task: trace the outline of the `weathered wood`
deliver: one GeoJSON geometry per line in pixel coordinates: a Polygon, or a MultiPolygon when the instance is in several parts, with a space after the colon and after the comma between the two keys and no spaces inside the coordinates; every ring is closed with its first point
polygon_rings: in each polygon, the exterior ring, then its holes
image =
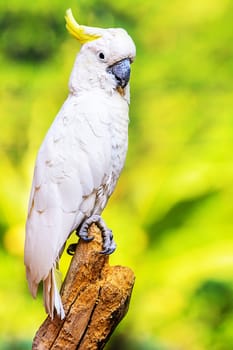
{"type": "Polygon", "coordinates": [[[80,239],[77,248],[62,288],[61,294],[66,316],[64,320],[60,320],[56,315],[53,321],[49,315],[37,332],[33,341],[32,350],[61,350],[67,349],[72,350],[76,349],[81,350],[102,350],[117,325],[127,312],[134,283],[135,278],[133,272],[129,268],[120,266],[109,266],[109,256],[100,254],[102,247],[102,237],[99,228],[93,223],[89,230],[89,235],[95,237],[92,241],[87,243],[80,239]]]}

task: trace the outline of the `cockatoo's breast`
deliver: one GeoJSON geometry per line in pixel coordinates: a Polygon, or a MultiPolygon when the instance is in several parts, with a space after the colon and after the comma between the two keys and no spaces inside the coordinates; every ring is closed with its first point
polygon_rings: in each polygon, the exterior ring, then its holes
{"type": "MultiPolygon", "coordinates": [[[[93,118],[86,121],[92,127],[94,132],[99,136],[99,142],[104,146],[103,153],[104,155],[108,151],[108,164],[103,173],[103,181],[100,185],[97,191],[104,197],[103,201],[105,204],[100,208],[103,210],[108,198],[112,193],[115,187],[120,174],[124,165],[128,146],[128,125],[129,121],[128,112],[129,107],[126,99],[125,99],[116,92],[110,96],[104,92],[93,91],[89,93],[85,93],[85,100],[90,97],[92,102],[88,106],[89,113],[85,114],[93,118]]],[[[80,96],[80,99],[77,95],[77,103],[79,103],[84,97],[80,96]]],[[[98,164],[101,169],[103,164],[98,164]]],[[[87,102],[81,101],[87,105],[87,102]]]]}
{"type": "Polygon", "coordinates": [[[111,121],[112,119],[112,127],[110,131],[111,135],[112,162],[113,172],[118,177],[124,165],[127,150],[128,146],[128,125],[129,121],[128,112],[128,105],[125,101],[121,104],[121,108],[117,107],[112,110],[111,121]]]}

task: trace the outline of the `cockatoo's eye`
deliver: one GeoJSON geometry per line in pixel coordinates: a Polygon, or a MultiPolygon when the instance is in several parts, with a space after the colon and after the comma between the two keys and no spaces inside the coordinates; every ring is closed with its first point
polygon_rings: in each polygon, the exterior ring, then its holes
{"type": "Polygon", "coordinates": [[[105,54],[103,52],[99,52],[98,55],[99,59],[103,61],[105,60],[105,54]]]}

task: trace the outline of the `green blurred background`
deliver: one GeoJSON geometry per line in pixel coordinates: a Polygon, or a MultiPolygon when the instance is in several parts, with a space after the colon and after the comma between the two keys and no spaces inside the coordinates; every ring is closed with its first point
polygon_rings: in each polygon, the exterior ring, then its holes
{"type": "MultiPolygon", "coordinates": [[[[65,30],[64,15],[66,9],[72,7],[74,15],[82,24],[107,27],[125,27],[134,39],[137,47],[137,58],[132,68],[130,141],[127,162],[116,191],[104,213],[104,217],[114,232],[118,248],[111,258],[111,263],[130,266],[136,274],[136,282],[128,314],[117,329],[107,349],[150,350],[233,350],[233,344],[233,158],[233,4],[231,0],[102,0],[34,1],[12,0],[0,3],[0,69],[1,73],[0,96],[1,120],[0,145],[0,349],[30,349],[32,337],[45,317],[40,294],[36,301],[31,298],[26,285],[23,261],[24,227],[29,193],[36,152],[50,124],[67,96],[69,76],[79,45],[65,30]]],[[[65,255],[62,265],[63,272],[67,267],[69,259],[65,255]]]]}

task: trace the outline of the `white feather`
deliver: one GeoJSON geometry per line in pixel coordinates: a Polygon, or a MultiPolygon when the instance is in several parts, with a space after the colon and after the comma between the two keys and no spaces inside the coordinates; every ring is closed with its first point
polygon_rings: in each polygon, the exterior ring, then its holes
{"type": "Polygon", "coordinates": [[[112,77],[106,70],[106,65],[112,64],[125,57],[134,57],[135,49],[131,39],[120,31],[106,30],[106,36],[84,45],[76,60],[70,81],[70,88],[71,92],[50,128],[38,153],[35,168],[29,204],[28,217],[26,227],[25,254],[25,262],[29,287],[33,296],[36,296],[38,284],[44,280],[44,301],[46,310],[53,318],[54,306],[59,316],[64,317],[64,312],[54,274],[54,270],[59,259],[59,256],[70,233],[81,224],[83,220],[93,214],[101,214],[109,197],[114,189],[118,178],[124,164],[127,148],[128,110],[129,87],[125,87],[125,95],[121,96],[115,88],[116,84],[112,77]],[[104,65],[98,61],[97,53],[104,48],[108,61],[104,65]]]}

